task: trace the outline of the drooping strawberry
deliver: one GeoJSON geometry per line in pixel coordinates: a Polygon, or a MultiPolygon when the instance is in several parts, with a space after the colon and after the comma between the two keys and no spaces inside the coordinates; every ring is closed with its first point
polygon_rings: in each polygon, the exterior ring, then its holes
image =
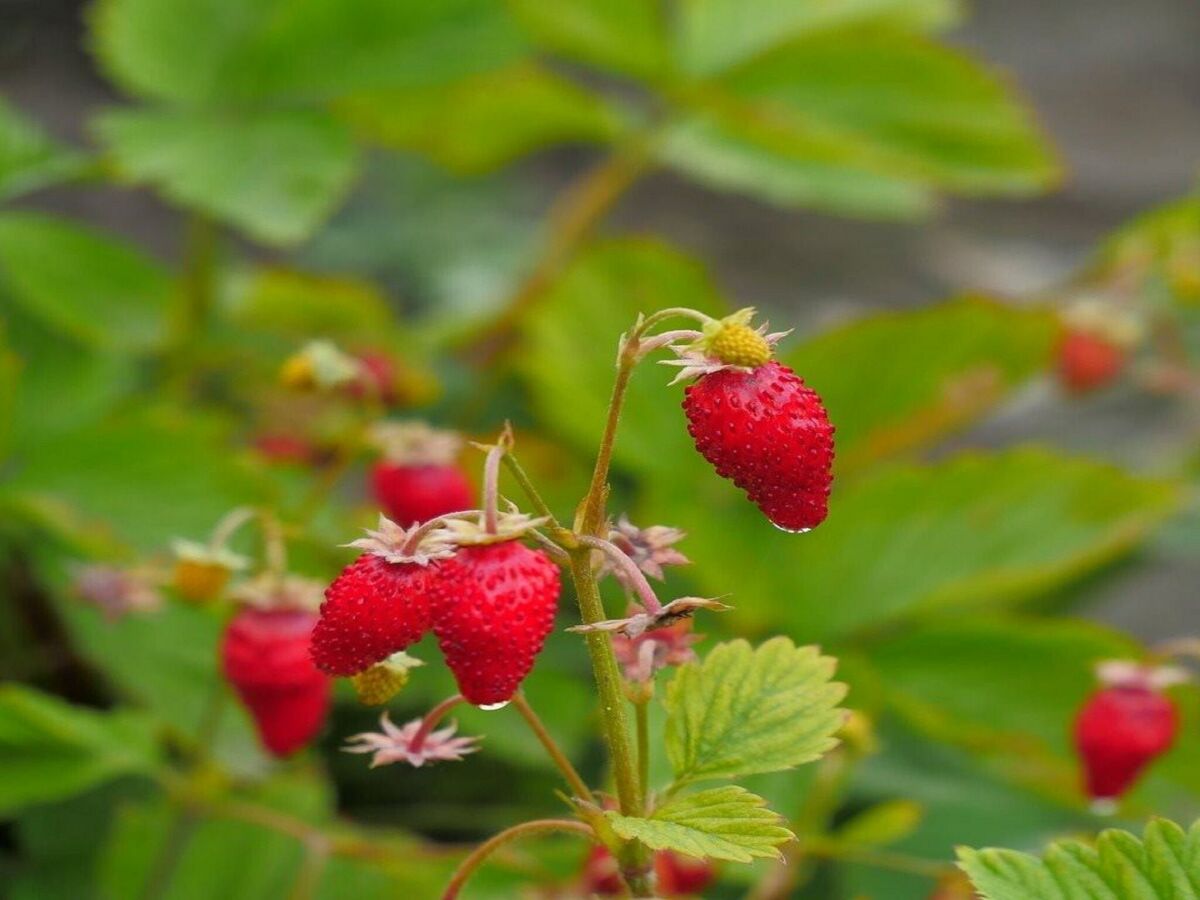
{"type": "Polygon", "coordinates": [[[1062,313],[1062,328],[1056,350],[1056,362],[1059,379],[1068,390],[1075,393],[1085,393],[1112,383],[1126,368],[1132,351],[1143,337],[1143,327],[1139,319],[1116,303],[1093,299],[1086,299],[1073,304],[1062,313]]]}
{"type": "Polygon", "coordinates": [[[1131,788],[1149,763],[1170,749],[1178,732],[1179,718],[1175,703],[1162,692],[1164,688],[1187,677],[1179,670],[1169,667],[1154,668],[1123,661],[1112,661],[1100,665],[1098,672],[1102,687],[1088,698],[1077,717],[1075,725],[1075,742],[1083,763],[1085,788],[1090,797],[1107,805],[1113,803],[1131,788]]]}
{"type": "Polygon", "coordinates": [[[372,469],[372,489],[377,502],[387,515],[403,528],[443,515],[470,508],[474,502],[474,490],[469,480],[455,462],[463,442],[457,434],[431,428],[423,423],[385,423],[374,428],[373,441],[383,450],[383,456],[372,469]]]}
{"type": "Polygon", "coordinates": [[[290,580],[277,582],[279,590],[264,582],[258,585],[266,606],[245,606],[228,622],[222,639],[221,654],[223,672],[251,714],[263,745],[275,756],[288,756],[305,746],[321,730],[330,705],[330,679],[315,667],[310,657],[310,639],[317,617],[314,611],[294,606],[286,599],[295,595],[295,583],[290,580]]]}
{"type": "Polygon", "coordinates": [[[415,546],[412,542],[413,532],[408,532],[381,516],[379,529],[350,545],[365,551],[328,586],[312,638],[312,657],[317,666],[326,673],[339,676],[356,676],[419,640],[430,629],[432,612],[430,585],[442,577],[443,561],[454,555],[454,547],[441,540],[437,531],[419,537],[415,546]]]}
{"type": "Polygon", "coordinates": [[[430,587],[434,614],[433,628],[443,654],[465,698],[472,704],[486,707],[508,702],[530,671],[552,627],[560,590],[559,570],[544,552],[528,548],[515,539],[462,547],[452,560],[443,565],[443,575],[430,587]]]}
{"type": "Polygon", "coordinates": [[[688,429],[699,452],[712,464],[719,475],[731,479],[759,507],[773,524],[786,531],[807,531],[826,519],[832,475],[834,429],[819,396],[792,370],[771,358],[771,345],[777,338],[749,326],[752,310],[745,310],[706,326],[703,337],[680,354],[683,367],[679,377],[700,376],[686,390],[683,405],[689,422],[688,429]]]}

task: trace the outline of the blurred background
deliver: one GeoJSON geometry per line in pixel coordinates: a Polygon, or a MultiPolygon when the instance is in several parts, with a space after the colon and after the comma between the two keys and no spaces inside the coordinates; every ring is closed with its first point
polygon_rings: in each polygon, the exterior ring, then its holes
{"type": "MultiPolygon", "coordinates": [[[[121,655],[164,639],[148,619],[122,637],[81,616],[67,589],[69,564],[85,557],[145,558],[185,527],[198,539],[224,508],[269,494],[287,519],[309,513],[306,491],[323,473],[248,470],[187,479],[184,500],[213,495],[176,516],[123,496],[138,470],[103,472],[103,486],[60,470],[143,451],[136,430],[120,431],[133,409],[196,415],[210,444],[244,453],[259,431],[306,420],[335,431],[350,413],[288,406],[271,381],[279,363],[311,338],[371,344],[375,297],[398,318],[379,338],[419,388],[395,409],[482,436],[511,416],[559,508],[567,510],[587,458],[611,343],[634,309],[686,303],[759,307],[774,325],[799,332],[789,360],[825,395],[853,453],[842,520],[805,551],[757,533],[737,498],[697,467],[670,473],[643,460],[673,447],[677,397],[639,394],[617,492],[636,512],[688,528],[698,567],[679,584],[722,594],[731,566],[750,562],[737,617],[718,632],[819,641],[843,658],[846,679],[885,737],[883,751],[857,773],[833,822],[900,798],[925,811],[893,841],[896,851],[941,861],[955,844],[995,842],[1035,848],[1047,837],[1096,827],[1075,790],[1066,733],[1096,657],[1200,631],[1200,518],[1194,510],[1200,407],[1187,391],[1148,390],[1140,367],[1090,393],[1070,394],[1055,375],[1054,342],[1065,310],[1096,295],[1151,320],[1177,302],[1183,335],[1195,342],[1195,297],[1171,281],[1163,299],[1156,265],[1200,267],[1196,220],[1117,245],[1109,237],[1145,211],[1179,201],[1194,189],[1200,160],[1200,12],[1191,0],[1037,0],[832,4],[884,12],[847,13],[847,45],[879,40],[873,29],[927,30],[997,71],[996,81],[940,96],[840,98],[836,66],[798,89],[801,102],[883,133],[883,157],[863,151],[866,186],[790,190],[790,171],[755,167],[723,145],[671,144],[675,155],[618,192],[593,224],[599,238],[651,235],[686,255],[618,243],[589,257],[592,233],[556,252],[556,235],[572,230],[563,199],[614,156],[606,145],[682,98],[612,47],[591,48],[525,1],[511,4],[538,61],[626,114],[592,110],[590,99],[525,100],[488,118],[489,93],[463,124],[435,121],[427,106],[451,102],[419,74],[393,84],[344,91],[319,79],[368,38],[304,57],[273,84],[275,56],[230,88],[202,46],[241,26],[228,5],[167,2],[160,18],[135,1],[0,0],[0,98],[62,147],[93,148],[96,156],[7,196],[3,213],[45,212],[135,246],[186,286],[194,275],[196,222],[217,223],[217,314],[184,344],[191,376],[152,340],[111,340],[152,349],[134,374],[21,441],[30,408],[79,391],[77,383],[26,397],[9,463],[16,510],[5,543],[18,644],[27,628],[68,659],[61,668],[23,661],[4,674],[86,707],[121,708],[147,671],[121,655]],[[239,115],[266,99],[290,112],[311,102],[353,124],[357,172],[338,169],[339,136],[300,127],[294,139],[249,141],[221,156],[221,123],[150,134],[106,114],[135,96],[151,114],[187,115],[216,98],[239,115]],[[462,362],[461,351],[498,319],[542,258],[562,252],[548,287],[496,361],[462,362]],[[357,310],[334,286],[261,285],[291,271],[369,286],[371,316],[304,314],[264,326],[273,304],[357,310]],[[603,347],[567,365],[563,379],[598,398],[572,416],[550,381],[574,327],[603,347]],[[196,83],[168,66],[196,23],[196,83]],[[943,608],[987,614],[968,636],[931,614],[943,608]],[[63,451],[107,419],[111,441],[90,454],[63,451]],[[971,293],[996,299],[998,313],[954,305],[941,325],[942,302],[971,293]],[[989,655],[1026,664],[1011,685],[985,670],[989,655]],[[278,164],[283,188],[258,193],[255,165],[278,164]],[[943,465],[957,487],[932,500],[911,477],[943,483],[943,465]],[[111,525],[112,546],[79,540],[95,519],[111,525]],[[193,147],[212,171],[172,171],[193,147]],[[1054,681],[1041,707],[1005,714],[1054,681]],[[533,136],[488,144],[513,121],[533,136]],[[891,384],[928,362],[909,395],[891,384]],[[779,611],[830,602],[845,613],[779,611]],[[330,190],[304,182],[320,169],[330,190]]],[[[518,730],[466,713],[463,724],[490,735],[496,752],[418,774],[371,773],[336,747],[376,718],[342,693],[319,750],[294,769],[270,770],[238,732],[217,757],[263,796],[303,796],[295,814],[386,826],[403,868],[428,870],[427,881],[339,870],[318,891],[433,890],[447,864],[418,843],[428,836],[455,846],[549,807],[546,769],[518,730]]],[[[81,794],[13,801],[4,837],[15,898],[151,896],[154,867],[135,852],[168,816],[134,776],[81,794]],[[62,822],[116,816],[105,855],[55,834],[62,822]]],[[[586,715],[586,672],[572,642],[557,634],[529,688],[559,710],[552,723],[590,774],[603,767],[586,715]]],[[[254,883],[241,883],[221,849],[261,835],[212,833],[177,884],[157,897],[279,897],[298,856],[285,842],[254,883]]],[[[329,551],[374,514],[351,466],[294,550],[302,573],[326,580],[346,558],[329,551]]],[[[820,871],[797,897],[926,898],[930,879],[851,863],[820,871]]],[[[1186,818],[1200,810],[1200,780],[1186,746],[1127,812],[1132,821],[1153,810],[1186,818]]],[[[15,355],[46,360],[20,337],[55,331],[89,346],[106,294],[80,288],[81,303],[50,311],[36,327],[9,326],[15,355]]],[[[545,851],[547,875],[518,857],[486,896],[515,896],[537,879],[567,885],[577,861],[571,847],[545,851]]],[[[40,283],[21,268],[38,253],[0,231],[1,287],[27,316],[40,283]]],[[[484,19],[452,53],[487,60],[515,26],[484,19]]],[[[186,666],[212,681],[212,656],[186,611],[170,639],[197,645],[186,666]]],[[[395,717],[414,715],[449,682],[440,672],[401,696],[395,717]]],[[[165,476],[195,435],[167,439],[144,471],[165,476]]],[[[756,786],[785,809],[802,806],[808,782],[756,786]]],[[[428,8],[460,27],[478,11],[456,0],[428,8]]],[[[153,689],[132,704],[159,716],[179,698],[153,689]]],[[[799,151],[756,133],[756,143],[793,162],[799,151]]],[[[81,264],[87,259],[48,251],[44,270],[81,264]]],[[[749,877],[735,875],[711,896],[739,896],[749,877]]],[[[1197,697],[1182,697],[1194,733],[1197,697]]],[[[451,88],[474,72],[446,72],[451,88]]],[[[750,75],[729,90],[758,90],[750,75]]]]}

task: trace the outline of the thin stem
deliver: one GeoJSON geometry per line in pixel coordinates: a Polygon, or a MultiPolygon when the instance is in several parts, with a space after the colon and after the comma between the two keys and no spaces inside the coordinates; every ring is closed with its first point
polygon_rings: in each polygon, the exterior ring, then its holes
{"type": "Polygon", "coordinates": [[[419,753],[429,735],[445,715],[456,705],[465,702],[465,698],[460,694],[456,694],[447,698],[437,705],[425,715],[420,726],[410,742],[410,752],[419,753]]]}
{"type": "Polygon", "coordinates": [[[578,530],[583,534],[599,535],[604,520],[607,495],[607,481],[622,407],[635,361],[633,354],[626,350],[622,354],[607,413],[606,420],[588,492],[585,498],[578,530]]]}
{"type": "Polygon", "coordinates": [[[198,818],[190,810],[180,809],[175,812],[153,866],[140,894],[141,900],[157,900],[167,895],[173,876],[186,851],[199,822],[198,818]]]}
{"type": "Polygon", "coordinates": [[[271,511],[264,510],[260,514],[264,545],[264,553],[267,571],[276,576],[283,576],[287,571],[287,549],[282,526],[278,518],[271,511]]]}
{"type": "Polygon", "coordinates": [[[519,692],[512,699],[513,705],[522,716],[559,770],[577,798],[587,800],[592,797],[592,791],[550,734],[525,697],[523,693],[519,692]]]}
{"type": "Polygon", "coordinates": [[[649,742],[648,705],[647,699],[634,703],[637,746],[641,814],[645,815],[648,810],[647,804],[649,779],[649,763],[650,759],[649,742]]]}
{"type": "Polygon", "coordinates": [[[503,456],[502,461],[523,491],[526,495],[537,514],[548,519],[555,529],[561,530],[562,526],[558,522],[553,512],[537,490],[532,481],[515,456],[510,452],[503,456]]]}
{"type": "Polygon", "coordinates": [[[423,523],[410,535],[404,545],[400,550],[401,555],[410,556],[416,553],[422,541],[429,533],[443,525],[447,520],[474,517],[481,515],[479,510],[463,510],[442,515],[423,523]]]}
{"type": "Polygon", "coordinates": [[[235,533],[245,524],[254,519],[257,514],[255,509],[248,507],[239,507],[232,510],[223,517],[214,528],[209,541],[209,547],[215,550],[224,547],[235,533]]]}
{"type": "Polygon", "coordinates": [[[501,441],[489,449],[486,456],[484,470],[483,503],[485,531],[490,535],[495,535],[498,529],[499,471],[501,460],[506,454],[506,449],[501,441]]]}
{"type": "Polygon", "coordinates": [[[602,538],[584,534],[578,540],[580,544],[602,551],[621,568],[647,612],[653,614],[660,612],[662,605],[644,574],[633,560],[616,545],[602,538]]]}
{"type": "Polygon", "coordinates": [[[288,900],[313,900],[317,895],[323,875],[329,860],[332,849],[328,841],[322,837],[306,842],[306,852],[292,887],[288,894],[288,900]]]}
{"type": "Polygon", "coordinates": [[[573,820],[559,819],[542,819],[522,823],[499,833],[480,845],[469,855],[461,863],[443,893],[442,900],[455,900],[466,883],[474,873],[495,851],[514,841],[529,836],[556,832],[578,834],[589,838],[593,837],[592,829],[582,823],[573,820]]]}

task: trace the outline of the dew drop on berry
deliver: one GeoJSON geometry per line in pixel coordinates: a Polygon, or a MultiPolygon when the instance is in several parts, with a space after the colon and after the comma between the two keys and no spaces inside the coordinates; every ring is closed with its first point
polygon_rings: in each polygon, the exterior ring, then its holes
{"type": "Polygon", "coordinates": [[[494,711],[502,709],[509,705],[510,701],[507,700],[496,703],[488,704],[482,704],[478,706],[479,709],[485,711],[494,711]]]}

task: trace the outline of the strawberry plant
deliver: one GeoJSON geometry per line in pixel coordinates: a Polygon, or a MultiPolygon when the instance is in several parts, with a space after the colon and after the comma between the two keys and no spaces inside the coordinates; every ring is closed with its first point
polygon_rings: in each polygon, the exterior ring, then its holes
{"type": "Polygon", "coordinates": [[[1184,900],[1197,897],[1195,820],[1200,817],[1200,695],[1190,677],[1197,639],[1149,621],[1128,635],[1093,614],[1159,562],[1195,558],[1200,201],[1190,193],[1123,225],[1071,276],[1030,297],[961,296],[833,321],[745,293],[665,238],[629,230],[664,171],[694,184],[722,211],[732,194],[792,211],[906,222],[931,214],[943,196],[1024,198],[1055,187],[1061,164],[1010,81],[945,36],[962,12],[947,0],[733,3],[723,0],[436,0],[93,0],[83,22],[89,59],[112,93],[62,140],[22,103],[0,97],[0,882],[16,900],[660,897],[1184,900]],[[81,212],[134,201],[155,226],[104,229],[81,212]],[[1137,427],[1088,445],[1090,424],[1135,405],[1137,427]]]}

